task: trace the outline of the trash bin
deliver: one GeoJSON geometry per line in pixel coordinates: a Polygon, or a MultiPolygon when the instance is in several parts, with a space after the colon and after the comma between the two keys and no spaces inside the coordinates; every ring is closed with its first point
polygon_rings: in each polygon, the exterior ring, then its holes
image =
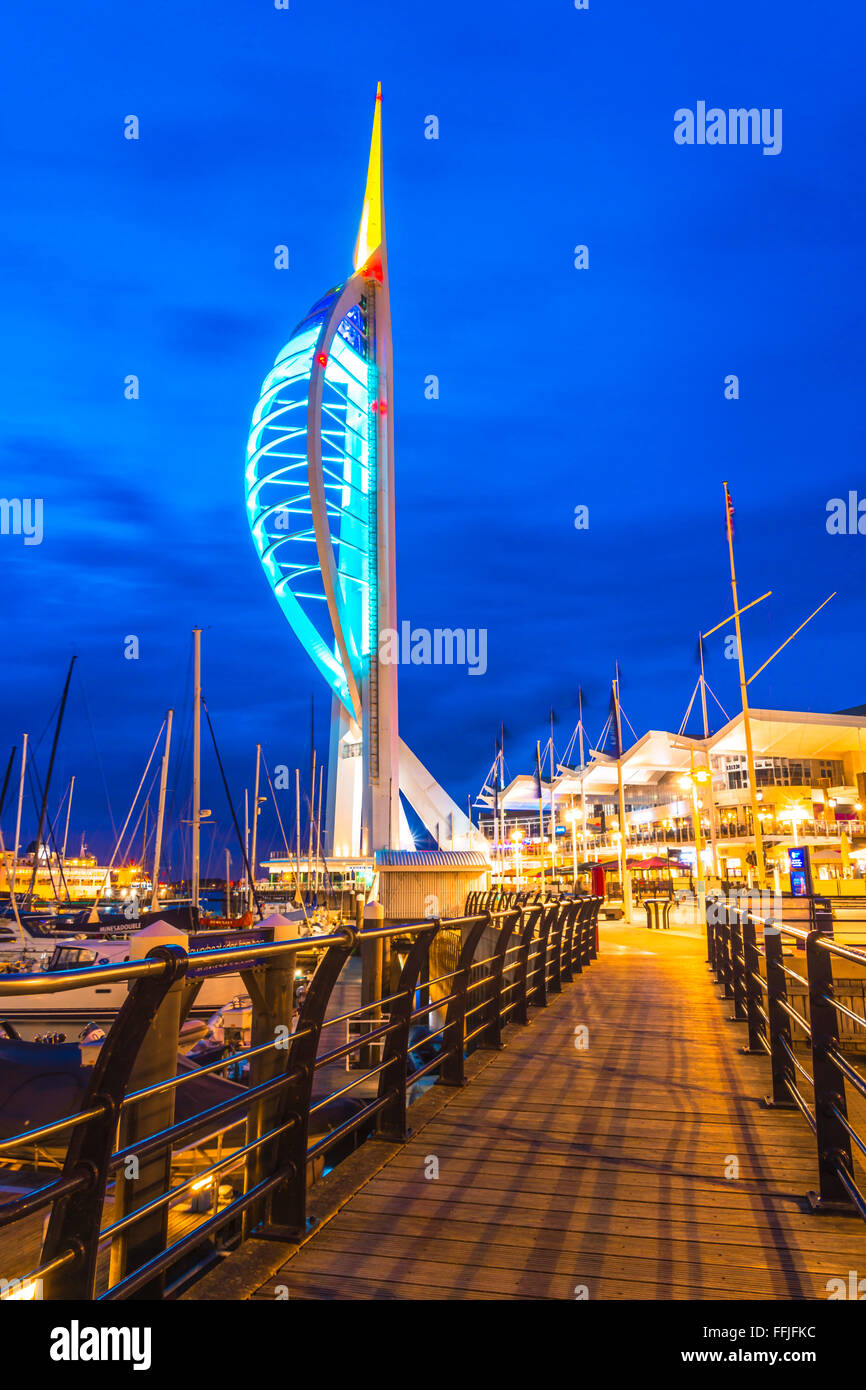
{"type": "Polygon", "coordinates": [[[669,929],[670,923],[670,915],[672,908],[672,900],[668,897],[653,897],[645,899],[643,904],[647,917],[647,928],[652,929],[669,929]]]}

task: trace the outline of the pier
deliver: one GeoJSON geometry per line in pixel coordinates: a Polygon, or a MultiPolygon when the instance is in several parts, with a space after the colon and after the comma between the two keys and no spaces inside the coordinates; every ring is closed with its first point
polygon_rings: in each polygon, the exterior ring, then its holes
{"type": "MultiPolygon", "coordinates": [[[[160,946],[144,961],[66,973],[71,977],[127,973],[135,983],[97,1062],[89,1093],[79,1112],[0,1143],[0,1154],[70,1135],[60,1173],[39,1190],[0,1204],[3,1259],[15,1249],[16,1228],[33,1241],[36,1213],[48,1218],[40,1251],[2,1274],[40,1287],[44,1299],[632,1299],[655,1300],[824,1299],[866,1261],[861,1142],[866,1084],[837,1021],[857,1018],[832,983],[866,967],[866,951],[835,942],[827,919],[774,926],[741,909],[711,903],[706,931],[687,923],[662,932],[632,923],[598,923],[599,899],[584,897],[514,904],[476,894],[465,917],[210,951],[208,969],[238,970],[249,985],[255,1013],[248,1084],[194,1117],[176,1118],[169,1099],[183,1086],[165,1044],[203,955],[160,946]],[[286,1045],[280,1022],[296,954],[314,942],[320,958],[295,1031],[286,1045]],[[381,952],[383,994],[357,1004],[345,975],[369,951],[381,952]],[[200,1216],[191,1221],[191,1194],[205,1190],[200,1216]],[[123,1185],[132,1155],[135,1179],[123,1185]]],[[[29,977],[15,977],[4,987],[26,993],[29,977]]]]}
{"type": "Polygon", "coordinates": [[[254,1274],[257,1262],[277,1263],[272,1252],[242,1252],[187,1297],[238,1296],[319,1299],[820,1299],[828,1297],[828,1281],[865,1266],[866,1226],[856,1217],[813,1213],[805,1195],[816,1182],[815,1141],[798,1113],[765,1106],[767,1058],[743,1053],[744,1037],[708,971],[704,936],[692,930],[654,931],[623,925],[602,925],[599,961],[509,1037],[505,1051],[478,1056],[469,1085],[446,1096],[405,1144],[374,1156],[362,1150],[348,1163],[359,1189],[344,1201],[348,1175],[335,1170],[311,1208],[323,1216],[313,1233],[260,1282],[254,1274]]]}

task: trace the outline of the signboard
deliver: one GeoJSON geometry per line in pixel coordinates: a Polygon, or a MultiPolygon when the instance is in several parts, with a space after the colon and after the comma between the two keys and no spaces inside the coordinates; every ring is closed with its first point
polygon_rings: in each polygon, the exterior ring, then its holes
{"type": "MultiPolygon", "coordinates": [[[[273,944],[274,936],[271,928],[260,931],[251,930],[197,933],[189,938],[189,953],[199,953],[222,950],[228,948],[251,947],[273,944]]],[[[187,972],[187,978],[196,979],[216,974],[251,968],[264,962],[263,958],[253,955],[240,957],[230,965],[217,963],[211,966],[196,963],[187,972]]]]}
{"type": "Polygon", "coordinates": [[[810,898],[813,894],[810,854],[808,846],[800,846],[788,849],[788,856],[790,867],[791,891],[793,896],[810,898]]]}

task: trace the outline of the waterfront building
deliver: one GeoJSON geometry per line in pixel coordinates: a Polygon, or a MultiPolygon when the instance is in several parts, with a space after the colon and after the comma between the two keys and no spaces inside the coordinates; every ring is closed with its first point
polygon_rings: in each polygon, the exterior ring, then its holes
{"type": "MultiPolygon", "coordinates": [[[[751,709],[750,713],[761,838],[774,884],[787,887],[787,849],[799,844],[810,845],[817,879],[838,895],[863,893],[866,856],[866,715],[751,709]]],[[[685,875],[696,875],[695,800],[700,818],[701,855],[707,878],[749,882],[754,868],[754,826],[751,813],[743,716],[739,714],[706,739],[657,730],[645,732],[622,756],[628,861],[674,860],[685,875]],[[701,775],[694,798],[691,778],[701,775]]],[[[568,873],[576,841],[581,861],[613,861],[621,850],[616,760],[596,749],[583,769],[560,766],[556,777],[543,783],[544,859],[551,869],[555,842],[557,871],[568,873]],[[551,798],[555,824],[551,834],[551,798]]],[[[521,844],[525,863],[539,862],[539,800],[535,776],[519,775],[498,795],[505,831],[494,834],[491,794],[481,799],[492,810],[482,814],[482,825],[499,860],[514,856],[514,845],[521,844]]]]}

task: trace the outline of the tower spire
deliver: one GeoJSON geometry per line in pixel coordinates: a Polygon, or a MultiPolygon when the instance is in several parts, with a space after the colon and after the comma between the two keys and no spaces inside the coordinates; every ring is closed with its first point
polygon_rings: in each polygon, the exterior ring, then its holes
{"type": "Polygon", "coordinates": [[[377,88],[366,188],[361,219],[354,255],[354,267],[356,271],[367,264],[384,241],[384,212],[382,168],[381,121],[381,82],[377,88]]]}

